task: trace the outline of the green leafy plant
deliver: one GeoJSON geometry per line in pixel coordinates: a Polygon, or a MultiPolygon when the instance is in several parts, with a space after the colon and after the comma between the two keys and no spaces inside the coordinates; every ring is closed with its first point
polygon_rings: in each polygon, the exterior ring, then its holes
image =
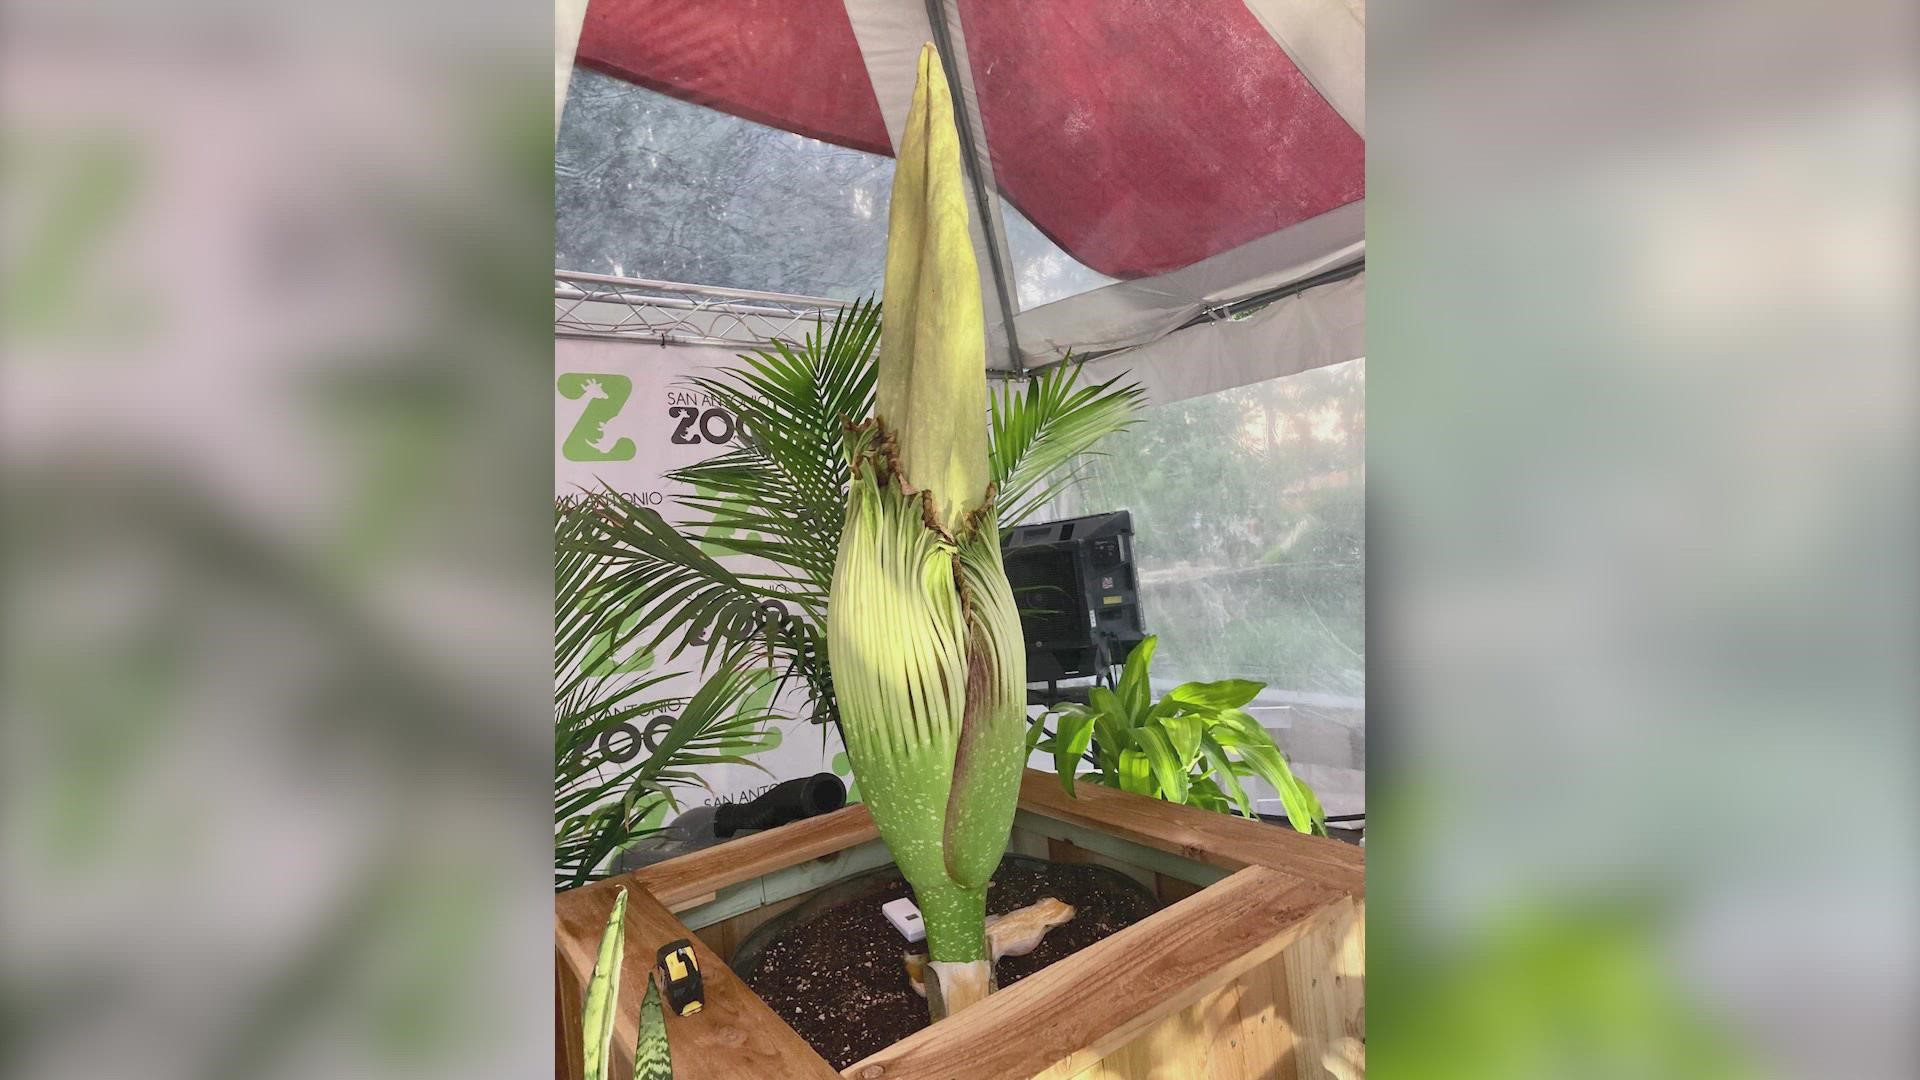
{"type": "Polygon", "coordinates": [[[1126,661],[1116,688],[1093,687],[1088,705],[1060,705],[1029,728],[1028,748],[1052,753],[1061,782],[1068,795],[1074,794],[1077,774],[1086,766],[1085,776],[1105,786],[1222,812],[1256,816],[1240,779],[1258,776],[1276,789],[1294,829],[1325,836],[1325,812],[1311,789],[1296,777],[1271,735],[1243,709],[1264,687],[1263,683],[1239,679],[1183,683],[1152,701],[1148,671],[1158,640],[1151,635],[1136,646],[1126,661]]]}
{"type": "Polygon", "coordinates": [[[672,1080],[672,1063],[657,973],[650,972],[647,992],[643,999],[634,1059],[635,1063],[634,1080],[672,1080]]]}
{"type": "Polygon", "coordinates": [[[583,1073],[586,1080],[605,1080],[608,1073],[619,991],[619,979],[624,953],[624,919],[627,903],[627,890],[622,888],[618,892],[596,955],[596,961],[585,992],[582,1014],[583,1073]]]}
{"type": "Polygon", "coordinates": [[[614,653],[645,643],[647,602],[658,581],[635,573],[626,550],[613,545],[596,507],[556,508],[555,537],[555,886],[563,889],[591,880],[609,855],[656,830],[668,811],[677,808],[675,787],[703,786],[697,769],[716,764],[752,764],[748,756],[773,745],[770,679],[741,649],[715,649],[696,689],[689,695],[663,692],[675,674],[651,669],[651,661],[617,665],[614,653]],[[600,749],[604,735],[625,723],[665,713],[674,717],[651,750],[624,764],[606,761],[600,749]]]}
{"type": "MultiPolygon", "coordinates": [[[[611,1051],[616,1022],[624,948],[627,889],[621,888],[617,893],[585,992],[582,1013],[583,1080],[607,1080],[612,1062],[611,1051]]],[[[650,970],[647,990],[642,1002],[634,1055],[634,1080],[672,1080],[671,1057],[658,982],[650,970]]]]}

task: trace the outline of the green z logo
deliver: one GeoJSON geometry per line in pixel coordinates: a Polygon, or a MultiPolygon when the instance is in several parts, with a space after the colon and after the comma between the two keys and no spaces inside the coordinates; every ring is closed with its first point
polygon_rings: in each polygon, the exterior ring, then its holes
{"type": "Polygon", "coordinates": [[[562,453],[570,461],[623,461],[635,458],[636,444],[629,438],[608,436],[605,425],[618,416],[632,393],[631,379],[623,375],[568,372],[561,375],[557,381],[557,388],[562,396],[570,400],[587,399],[586,407],[563,443],[562,453]]]}

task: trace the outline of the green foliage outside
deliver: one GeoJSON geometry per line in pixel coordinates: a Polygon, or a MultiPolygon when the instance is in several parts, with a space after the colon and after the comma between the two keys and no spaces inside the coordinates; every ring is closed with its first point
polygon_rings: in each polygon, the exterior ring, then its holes
{"type": "Polygon", "coordinates": [[[1201,679],[1232,675],[1259,679],[1278,689],[1356,697],[1364,696],[1365,398],[1364,359],[1147,409],[1126,439],[1116,440],[1090,461],[1064,512],[1075,514],[1117,509],[1132,511],[1148,627],[1161,637],[1160,666],[1174,678],[1201,679]]]}
{"type": "Polygon", "coordinates": [[[1677,986],[1672,967],[1651,927],[1658,919],[1658,904],[1537,898],[1517,903],[1442,943],[1430,930],[1377,919],[1370,928],[1372,964],[1369,1015],[1389,1017],[1369,1044],[1369,1063],[1379,1074],[1433,1080],[1532,1080],[1543,1077],[1641,1077],[1660,1080],[1758,1080],[1768,1074],[1740,1046],[1734,1030],[1677,986]]]}

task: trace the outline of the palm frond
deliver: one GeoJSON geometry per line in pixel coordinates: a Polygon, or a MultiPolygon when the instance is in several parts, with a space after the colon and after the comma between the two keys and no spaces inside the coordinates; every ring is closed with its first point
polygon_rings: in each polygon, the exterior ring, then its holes
{"type": "Polygon", "coordinates": [[[648,832],[645,823],[676,804],[673,788],[703,784],[697,770],[702,764],[751,763],[746,756],[768,745],[772,713],[749,704],[769,677],[755,658],[732,646],[714,653],[705,678],[690,696],[664,692],[674,672],[651,670],[651,661],[626,672],[611,657],[641,637],[653,608],[635,601],[648,591],[620,579],[631,553],[611,550],[610,530],[601,507],[556,510],[555,568],[555,887],[563,888],[589,881],[606,857],[648,832]],[[631,720],[665,713],[675,718],[650,753],[623,768],[606,761],[599,748],[604,734],[631,720]]]}
{"type": "Polygon", "coordinates": [[[869,300],[847,310],[830,326],[817,326],[797,348],[778,340],[771,349],[741,358],[745,365],[714,377],[689,380],[735,416],[742,435],[740,447],[710,460],[669,473],[669,478],[692,485],[697,494],[680,498],[679,504],[704,516],[701,526],[716,536],[709,544],[734,553],[758,556],[795,572],[789,584],[802,590],[796,599],[818,616],[828,588],[844,516],[849,472],[839,441],[842,428],[869,415],[874,397],[880,307],[869,300]]]}
{"type": "Polygon", "coordinates": [[[661,650],[661,660],[673,660],[687,649],[705,644],[702,666],[712,665],[718,654],[735,643],[764,637],[767,603],[785,599],[788,594],[748,575],[737,574],[704,551],[655,511],[610,488],[577,515],[578,527],[557,541],[573,554],[599,559],[594,586],[604,598],[600,615],[617,627],[616,643],[647,651],[661,650]]]}
{"type": "Polygon", "coordinates": [[[624,767],[608,766],[591,749],[593,742],[573,745],[569,763],[573,781],[556,787],[556,887],[564,888],[590,881],[601,862],[647,832],[642,826],[652,808],[677,806],[673,789],[706,786],[698,770],[707,765],[740,764],[757,767],[750,755],[773,745],[770,726],[779,714],[749,703],[768,677],[765,672],[731,659],[704,679],[692,695],[656,701],[651,712],[669,711],[673,720],[649,752],[624,767]]]}
{"type": "Polygon", "coordinates": [[[1082,364],[1068,363],[1050,369],[1019,388],[1007,383],[991,397],[990,454],[1002,529],[1025,520],[1078,478],[1078,471],[1069,465],[1100,440],[1133,424],[1146,400],[1139,384],[1120,385],[1121,375],[1098,384],[1080,385],[1082,364]]]}
{"type": "MultiPolygon", "coordinates": [[[[745,761],[773,714],[745,706],[755,684],[799,678],[808,689],[813,720],[837,724],[838,710],[825,645],[826,602],[845,519],[849,474],[842,434],[873,411],[880,306],[858,303],[796,343],[778,342],[714,376],[687,381],[736,418],[739,443],[711,459],[667,474],[694,492],[676,499],[684,518],[677,523],[609,488],[557,512],[555,540],[556,884],[587,881],[606,857],[647,833],[646,823],[674,805],[674,788],[700,784],[697,765],[745,761]],[[603,762],[597,747],[605,733],[635,719],[665,714],[680,718],[655,752],[618,769],[603,762]],[[690,697],[671,694],[668,683],[691,669],[703,682],[690,697]],[[721,561],[732,554],[755,557],[743,566],[721,561]]],[[[1130,424],[1144,399],[1141,390],[1114,380],[1081,386],[1079,367],[1070,364],[992,396],[991,459],[1002,528],[1031,515],[1077,476],[1071,464],[1098,440],[1130,424]]]]}

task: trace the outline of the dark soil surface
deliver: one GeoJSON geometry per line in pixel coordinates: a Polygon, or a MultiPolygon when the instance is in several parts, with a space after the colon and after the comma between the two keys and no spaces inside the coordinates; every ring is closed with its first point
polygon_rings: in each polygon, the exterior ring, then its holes
{"type": "MultiPolygon", "coordinates": [[[[927,1002],[912,990],[901,958],[907,952],[925,952],[925,942],[909,945],[879,911],[882,903],[911,893],[903,879],[878,880],[871,891],[826,909],[767,945],[745,982],[839,1071],[928,1025],[927,1002]]],[[[988,915],[1005,913],[1051,895],[1077,908],[1073,920],[1051,930],[1033,954],[1005,957],[997,966],[997,983],[1003,988],[1149,915],[1158,905],[1150,895],[1114,872],[1091,866],[1021,860],[1002,864],[988,889],[988,915]]]]}

